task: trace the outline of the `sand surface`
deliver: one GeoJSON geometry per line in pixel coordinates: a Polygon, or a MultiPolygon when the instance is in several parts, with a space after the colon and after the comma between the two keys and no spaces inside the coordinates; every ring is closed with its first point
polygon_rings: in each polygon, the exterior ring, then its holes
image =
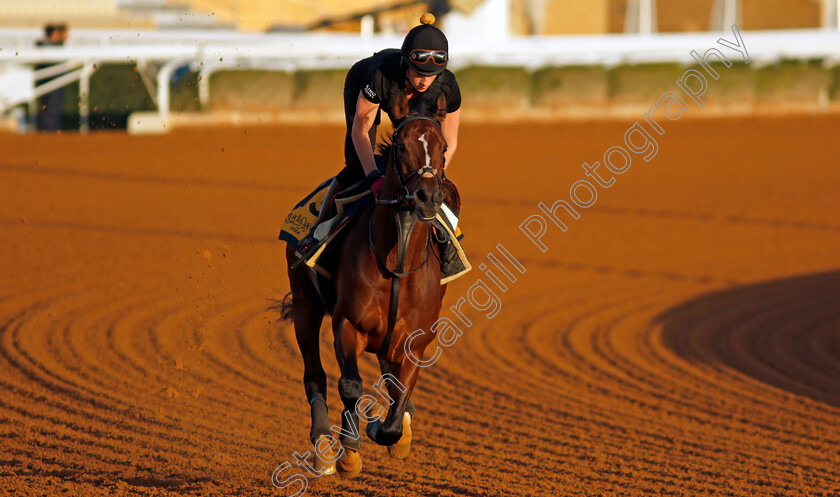
{"type": "MultiPolygon", "coordinates": [[[[494,318],[467,306],[472,325],[435,365],[422,371],[414,397],[418,407],[413,452],[407,461],[390,460],[384,448],[365,442],[363,474],[358,479],[310,478],[307,495],[409,496],[564,495],[839,495],[840,489],[840,149],[838,116],[679,121],[670,124],[651,163],[636,162],[563,232],[549,225],[543,254],[518,228],[543,203],[569,198],[569,185],[584,177],[579,163],[600,161],[605,149],[621,143],[628,122],[612,122],[464,127],[450,176],[462,189],[464,244],[476,270],[450,286],[445,304],[451,305],[484,275],[476,268],[500,242],[527,270],[498,297],[502,308],[494,318]]],[[[301,382],[302,366],[291,326],[266,309],[268,301],[289,289],[277,230],[291,205],[340,167],[343,133],[340,127],[289,127],[180,131],[165,137],[129,137],[123,134],[0,136],[0,495],[291,495],[270,485],[272,471],[308,446],[309,412],[301,382]]],[[[340,404],[331,333],[325,323],[321,348],[329,378],[331,421],[338,422],[340,404]]],[[[367,387],[379,374],[370,357],[361,364],[367,387]]]]}

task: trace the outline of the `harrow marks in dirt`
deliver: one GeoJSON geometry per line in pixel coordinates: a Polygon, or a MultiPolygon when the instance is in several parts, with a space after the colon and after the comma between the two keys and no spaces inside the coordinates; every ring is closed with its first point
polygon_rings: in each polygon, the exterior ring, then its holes
{"type": "MultiPolygon", "coordinates": [[[[685,122],[662,137],[660,155],[650,165],[635,165],[564,233],[548,233],[548,253],[540,253],[516,228],[539,203],[559,199],[582,174],[576,165],[605,149],[627,126],[621,123],[464,128],[453,176],[464,193],[466,246],[475,265],[500,241],[528,269],[500,298],[502,311],[492,319],[466,306],[472,324],[436,365],[423,369],[414,396],[418,409],[410,458],[398,462],[368,441],[363,448],[364,470],[358,479],[309,478],[308,495],[840,495],[840,223],[836,218],[840,177],[828,159],[840,152],[829,135],[838,118],[685,122]],[[522,150],[542,179],[510,173],[510,160],[523,160],[522,150]],[[800,148],[812,167],[798,169],[776,145],[800,148]],[[740,129],[738,147],[725,139],[740,129]]],[[[286,288],[281,244],[273,239],[287,208],[332,170],[335,157],[318,139],[340,144],[340,128],[183,132],[164,139],[116,135],[0,137],[8,156],[0,161],[2,243],[0,305],[0,495],[287,495],[269,483],[274,468],[308,450],[308,410],[300,381],[302,370],[290,324],[278,322],[267,301],[286,288]],[[319,165],[293,177],[276,161],[279,146],[287,163],[319,165]]],[[[329,407],[334,423],[340,413],[331,338],[325,323],[321,349],[330,382],[329,407]]],[[[477,270],[450,287],[446,303],[453,304],[482,273],[477,270]]],[[[361,363],[366,386],[379,376],[374,360],[361,363]]]]}

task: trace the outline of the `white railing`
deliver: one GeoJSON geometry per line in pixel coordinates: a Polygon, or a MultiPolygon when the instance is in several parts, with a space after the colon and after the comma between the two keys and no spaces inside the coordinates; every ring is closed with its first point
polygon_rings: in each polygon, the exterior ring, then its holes
{"type": "MultiPolygon", "coordinates": [[[[254,68],[278,70],[349,68],[352,63],[383,48],[400,46],[402,39],[397,36],[375,36],[367,38],[348,34],[252,34],[224,31],[121,31],[73,30],[69,42],[63,47],[33,47],[40,34],[39,30],[0,29],[0,112],[33,100],[43,89],[33,85],[37,78],[3,77],[4,73],[25,71],[35,64],[58,64],[75,63],[84,70],[74,72],[66,81],[80,80],[82,88],[87,88],[87,80],[99,65],[107,63],[137,63],[147,82],[156,77],[155,99],[162,119],[169,113],[169,78],[171,71],[186,63],[200,73],[200,98],[204,104],[209,97],[209,76],[215,71],[254,68]]],[[[689,54],[691,50],[703,51],[713,46],[720,37],[733,40],[732,31],[717,33],[707,32],[684,34],[618,35],[515,37],[504,40],[469,39],[450,36],[452,69],[473,65],[524,67],[531,70],[547,66],[592,65],[612,66],[624,64],[673,62],[687,65],[694,62],[689,54]]],[[[777,31],[748,31],[741,34],[752,61],[758,65],[775,62],[781,59],[820,59],[829,65],[840,64],[840,33],[836,29],[777,31]]],[[[87,95],[82,95],[82,116],[87,116],[87,95]]]]}

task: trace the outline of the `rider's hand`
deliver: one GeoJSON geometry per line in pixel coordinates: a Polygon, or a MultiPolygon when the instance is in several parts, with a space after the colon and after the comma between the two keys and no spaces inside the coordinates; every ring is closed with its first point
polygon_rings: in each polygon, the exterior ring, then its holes
{"type": "Polygon", "coordinates": [[[384,177],[379,177],[372,182],[371,185],[370,189],[374,196],[378,198],[378,195],[381,189],[384,182],[384,177]]]}

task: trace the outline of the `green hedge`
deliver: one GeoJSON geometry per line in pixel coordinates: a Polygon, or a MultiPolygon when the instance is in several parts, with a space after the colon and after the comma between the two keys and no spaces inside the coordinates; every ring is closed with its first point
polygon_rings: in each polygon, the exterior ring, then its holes
{"type": "Polygon", "coordinates": [[[155,105],[133,65],[120,65],[100,67],[91,77],[90,86],[89,106],[91,127],[95,129],[124,128],[130,113],[139,110],[154,110],[155,105]]]}
{"type": "Polygon", "coordinates": [[[832,79],[831,84],[829,88],[829,96],[832,101],[836,101],[840,100],[840,66],[837,66],[831,69],[831,75],[832,79]]]}
{"type": "Polygon", "coordinates": [[[213,73],[210,80],[210,100],[209,104],[211,109],[233,109],[245,111],[269,111],[290,106],[293,100],[295,85],[294,76],[286,72],[274,71],[245,70],[241,71],[229,71],[213,73]]]}
{"type": "MultiPolygon", "coordinates": [[[[157,108],[133,64],[122,64],[101,66],[93,73],[90,80],[89,107],[90,128],[95,129],[125,129],[129,113],[137,111],[150,111],[157,108]]],[[[187,72],[182,74],[171,87],[170,109],[174,111],[190,111],[199,110],[196,73],[187,72]]],[[[78,129],[80,120],[79,82],[64,86],[62,129],[78,129]]],[[[152,84],[157,84],[153,78],[152,84]]]]}
{"type": "MultiPolygon", "coordinates": [[[[709,66],[721,76],[715,81],[705,70],[700,69],[706,78],[709,86],[704,101],[712,104],[716,103],[735,104],[739,103],[750,104],[755,100],[756,92],[756,79],[757,71],[752,67],[742,63],[735,62],[728,68],[722,63],[713,63],[709,66]]],[[[696,65],[693,69],[699,69],[696,65]]]]}
{"type": "Polygon", "coordinates": [[[294,73],[294,91],[293,106],[300,108],[312,108],[320,110],[338,110],[343,109],[343,96],[344,82],[347,74],[346,70],[302,70],[294,73]]]}
{"type": "Polygon", "coordinates": [[[608,71],[600,66],[582,66],[578,67],[551,67],[538,70],[531,75],[531,101],[534,106],[543,107],[561,107],[569,105],[604,105],[608,100],[610,92],[608,71]]]}
{"type": "Polygon", "coordinates": [[[821,61],[783,61],[777,64],[763,67],[757,70],[756,79],[756,90],[758,99],[764,101],[808,101],[817,100],[821,94],[827,94],[833,85],[834,74],[823,67],[821,61]]]}
{"type": "MultiPolygon", "coordinates": [[[[565,108],[575,106],[598,106],[613,103],[646,103],[655,101],[663,92],[674,89],[677,81],[688,68],[677,64],[635,64],[607,69],[597,66],[550,67],[531,72],[519,67],[490,67],[474,66],[461,69],[456,72],[466,108],[494,108],[499,110],[520,108],[565,108]]],[[[346,70],[303,70],[292,73],[256,70],[214,72],[210,82],[211,94],[210,109],[271,112],[309,109],[340,112],[343,106],[343,87],[346,70]]],[[[721,76],[717,81],[706,75],[709,86],[704,100],[711,104],[729,104],[761,102],[816,102],[827,96],[834,101],[840,100],[840,66],[825,69],[821,61],[783,61],[777,64],[760,67],[734,62],[728,69],[719,62],[712,65],[721,76]]],[[[123,128],[131,111],[153,111],[156,107],[133,65],[107,65],[97,69],[91,79],[90,108],[92,128],[123,128]]],[[[199,111],[197,73],[181,73],[172,87],[170,108],[174,111],[199,111]]],[[[68,129],[77,129],[79,120],[78,83],[65,86],[63,126],[68,129]]]]}
{"type": "Polygon", "coordinates": [[[531,102],[530,92],[531,82],[531,76],[524,68],[516,67],[486,67],[475,66],[462,69],[455,72],[462,95],[462,101],[465,106],[496,107],[501,110],[514,107],[528,107],[531,102]]]}
{"type": "Polygon", "coordinates": [[[618,66],[608,72],[609,83],[609,97],[611,101],[620,103],[639,102],[643,103],[654,101],[665,91],[672,90],[687,68],[678,64],[641,64],[633,65],[618,66]]]}

